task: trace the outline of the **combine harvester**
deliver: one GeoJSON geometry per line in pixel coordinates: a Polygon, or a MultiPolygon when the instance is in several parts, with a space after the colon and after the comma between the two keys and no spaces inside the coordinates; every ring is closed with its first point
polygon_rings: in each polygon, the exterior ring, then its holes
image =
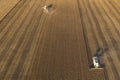
{"type": "Polygon", "coordinates": [[[48,4],[50,5],[45,5],[43,8],[45,13],[46,13],[50,12],[53,6],[52,4],[48,4]]]}
{"type": "Polygon", "coordinates": [[[99,71],[103,71],[104,69],[101,63],[100,62],[100,55],[104,52],[102,51],[104,50],[100,49],[96,51],[96,53],[92,58],[93,63],[91,67],[90,68],[91,71],[96,71],[94,72],[99,71]]]}

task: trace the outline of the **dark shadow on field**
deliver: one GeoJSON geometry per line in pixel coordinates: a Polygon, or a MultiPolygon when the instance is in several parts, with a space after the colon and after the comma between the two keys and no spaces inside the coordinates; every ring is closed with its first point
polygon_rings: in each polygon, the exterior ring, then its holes
{"type": "Polygon", "coordinates": [[[97,47],[96,52],[94,56],[101,57],[108,51],[109,51],[109,48],[105,47],[107,48],[98,48],[97,47]]]}

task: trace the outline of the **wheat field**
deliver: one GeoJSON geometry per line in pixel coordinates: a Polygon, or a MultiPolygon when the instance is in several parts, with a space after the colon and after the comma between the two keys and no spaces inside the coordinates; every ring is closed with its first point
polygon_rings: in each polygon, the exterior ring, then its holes
{"type": "Polygon", "coordinates": [[[119,80],[120,78],[120,48],[120,18],[120,1],[118,0],[61,0],[0,0],[0,80],[119,80]],[[97,48],[101,48],[106,49],[101,57],[101,61],[104,65],[103,70],[90,70],[90,65],[94,63],[92,63],[92,58],[95,54],[97,48]],[[46,13],[42,6],[52,4],[51,10],[46,13]]]}

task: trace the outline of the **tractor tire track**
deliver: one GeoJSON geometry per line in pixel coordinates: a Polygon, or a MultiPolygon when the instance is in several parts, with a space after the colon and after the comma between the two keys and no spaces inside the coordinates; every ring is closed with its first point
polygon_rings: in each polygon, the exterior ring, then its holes
{"type": "MultiPolygon", "coordinates": [[[[117,40],[115,40],[115,39],[109,28],[111,27],[106,27],[104,28],[106,29],[111,40],[111,41],[116,53],[119,58],[118,58],[120,61],[119,57],[120,59],[120,55],[118,53],[120,52],[118,50],[120,49],[118,43],[117,45],[117,40]]],[[[114,29],[118,36],[116,36],[120,38],[120,35],[119,37],[120,33],[116,27],[116,26],[110,17],[111,16],[108,16],[106,11],[105,10],[103,6],[102,8],[104,12],[111,22],[112,26],[113,24],[114,29]]],[[[101,18],[103,21],[105,25],[106,26],[108,26],[106,21],[103,16],[101,18]]],[[[97,12],[102,13],[100,11],[97,12]]],[[[96,6],[97,6],[97,5],[96,4],[96,6]]],[[[102,6],[102,5],[101,4],[101,6],[102,6]]],[[[101,13],[101,15],[102,15],[102,14],[101,13]]]]}
{"type": "MultiPolygon", "coordinates": [[[[93,4],[94,4],[96,9],[98,13],[101,18],[102,22],[104,25],[105,30],[107,30],[107,33],[112,43],[113,46],[116,42],[116,40],[114,39],[112,34],[109,28],[108,29],[108,25],[106,21],[102,15],[101,11],[100,10],[94,1],[93,4]]],[[[113,67],[111,68],[113,68],[115,73],[116,73],[115,76],[116,80],[119,79],[120,79],[119,74],[115,66],[113,67]]],[[[116,52],[117,54],[117,52],[116,48],[114,48],[116,52]]],[[[106,15],[107,15],[107,14],[106,13],[106,15]]],[[[110,56],[110,55],[109,54],[109,56],[110,56]]],[[[118,56],[119,56],[119,55],[118,54],[118,56]]],[[[111,56],[111,58],[112,58],[112,57],[111,56]]],[[[112,62],[112,64],[113,64],[113,63],[112,62]]],[[[111,66],[112,66],[112,65],[111,64],[111,66]]]]}
{"type": "MultiPolygon", "coordinates": [[[[89,14],[91,13],[88,13],[89,9],[86,7],[85,7],[87,12],[86,12],[87,14],[88,21],[90,25],[91,28],[90,29],[94,38],[94,42],[96,43],[96,48],[99,48],[100,46],[96,36],[97,36],[95,30],[93,26],[94,26],[91,19],[89,14]]],[[[88,60],[92,62],[90,62],[91,65],[89,65],[90,67],[92,64],[93,63],[91,59],[92,57],[92,52],[90,52],[90,48],[91,49],[89,44],[88,43],[90,42],[88,37],[88,40],[86,36],[88,47],[89,51],[88,49],[88,56],[90,60],[88,60]],[[91,56],[90,57],[90,55],[91,55],[91,56]]],[[[86,6],[84,0],[83,2],[84,6],[85,6],[86,6]]],[[[87,28],[87,26],[84,27],[87,28]]],[[[84,18],[83,17],[83,19],[84,19],[84,18]]],[[[85,22],[84,23],[85,25],[85,22]]],[[[86,31],[85,30],[85,32],[86,32],[86,31]]],[[[87,37],[87,34],[86,35],[87,37]]]]}
{"type": "Polygon", "coordinates": [[[89,64],[90,67],[91,63],[91,60],[89,56],[91,55],[88,55],[89,52],[91,52],[89,47],[88,46],[87,41],[88,43],[88,38],[87,38],[85,33],[86,29],[84,28],[85,24],[83,18],[82,9],[80,5],[79,0],[77,0],[79,12],[81,21],[83,32],[84,39],[86,47],[87,55],[89,64]]]}
{"type": "MultiPolygon", "coordinates": [[[[18,15],[21,15],[21,16],[16,16],[15,20],[13,22],[11,22],[12,24],[6,26],[4,26],[6,28],[6,31],[3,31],[1,32],[1,36],[0,36],[0,43],[2,44],[0,46],[3,46],[3,45],[5,46],[5,45],[7,45],[8,40],[6,39],[7,38],[7,36],[11,34],[12,37],[12,34],[14,34],[14,33],[12,33],[12,31],[14,29],[15,32],[15,29],[17,29],[17,27],[13,28],[14,25],[16,25],[14,24],[17,21],[18,18],[20,18],[22,16],[21,14],[24,12],[24,9],[22,10],[20,12],[19,11],[17,12],[18,13],[18,15]],[[4,41],[6,41],[6,43],[3,43],[4,41]],[[7,27],[9,27],[7,28],[7,27]],[[8,33],[10,33],[8,34],[8,33]],[[18,13],[19,12],[19,13],[18,13]],[[2,33],[3,32],[3,33],[2,33]],[[12,34],[11,34],[12,33],[12,34]]],[[[1,50],[4,50],[4,47],[1,48],[1,50]]],[[[22,7],[26,7],[27,5],[22,7]]],[[[26,9],[26,8],[25,8],[26,9]]],[[[25,17],[26,18],[26,17],[25,17]]],[[[14,19],[14,18],[13,19],[14,19]]],[[[12,20],[12,19],[11,19],[12,20]]],[[[3,24],[3,23],[2,23],[3,24]]]]}
{"type": "Polygon", "coordinates": [[[119,15],[120,14],[120,10],[119,9],[117,4],[117,7],[114,3],[114,1],[111,2],[111,0],[108,0],[108,1],[115,10],[115,13],[116,11],[119,15]]]}
{"type": "MultiPolygon", "coordinates": [[[[20,42],[16,45],[15,49],[11,52],[15,52],[14,53],[10,55],[10,57],[6,65],[6,67],[4,67],[4,71],[5,70],[3,74],[2,72],[3,76],[2,74],[3,79],[4,77],[7,72],[9,68],[9,66],[12,62],[14,58],[13,58],[16,54],[17,53],[17,49],[19,49],[19,46],[20,48],[22,41],[23,43],[24,37],[27,35],[23,35],[27,33],[26,29],[27,30],[29,29],[27,28],[31,28],[26,26],[21,36],[20,37],[19,41],[17,42],[20,42]]],[[[3,54],[0,59],[2,60],[3,57],[4,59],[4,57],[7,53],[8,50],[11,45],[14,41],[17,36],[17,34],[14,34],[12,39],[11,39],[7,45],[7,49],[8,47],[7,51],[6,49],[2,51],[5,51],[1,53],[3,53],[3,54]]],[[[15,33],[18,33],[19,31],[22,27],[20,26],[24,25],[25,20],[26,20],[29,15],[26,15],[26,16],[22,22],[19,27],[16,31],[15,33]]],[[[32,6],[31,9],[33,8],[32,6]]],[[[29,11],[31,11],[30,9],[29,11]]],[[[33,16],[32,18],[34,18],[33,16]]],[[[31,23],[30,21],[29,23],[31,23]]],[[[34,5],[35,5],[35,4],[34,3],[34,5]]],[[[29,26],[29,25],[28,24],[28,26],[29,26]]]]}
{"type": "Polygon", "coordinates": [[[0,33],[1,33],[7,24],[7,22],[8,24],[17,12],[24,4],[26,1],[27,0],[21,0],[10,10],[12,11],[9,11],[5,17],[0,21],[0,33]]]}
{"type": "MultiPolygon", "coordinates": [[[[117,72],[116,68],[115,68],[114,63],[112,62],[112,57],[109,55],[109,58],[108,59],[109,59],[109,61],[111,61],[111,65],[113,70],[115,70],[115,72],[117,72]]],[[[96,17],[94,16],[95,15],[90,5],[90,2],[88,4],[90,8],[92,13],[93,13],[93,16],[95,18],[95,21],[97,21],[96,23],[99,24],[96,17]]],[[[100,29],[100,26],[98,25],[98,29],[101,37],[103,37],[103,33],[101,32],[102,30],[100,29]]],[[[105,40],[105,37],[104,38],[100,38],[103,39],[103,42],[105,46],[108,46],[107,41],[105,40]]],[[[116,79],[118,79],[117,77],[116,79]]],[[[117,75],[118,75],[118,72],[117,75]]],[[[97,9],[98,10],[98,9],[97,9]]],[[[100,15],[100,14],[99,14],[100,15]]],[[[109,53],[108,54],[109,54],[109,53]]]]}
{"type": "MultiPolygon", "coordinates": [[[[17,36],[17,33],[19,33],[19,30],[23,27],[21,27],[24,23],[28,15],[27,14],[24,18],[24,19],[19,26],[14,33],[12,37],[9,41],[6,46],[2,51],[0,55],[0,63],[4,57],[7,53],[7,52],[11,45],[14,41],[17,36]]],[[[30,9],[29,12],[31,11],[30,9]]],[[[31,9],[32,9],[32,8],[31,7],[31,9]]],[[[5,36],[4,35],[4,37],[5,37],[5,36]]]]}
{"type": "MultiPolygon", "coordinates": [[[[115,24],[110,16],[111,15],[106,15],[109,19],[111,23],[112,26],[114,27],[115,31],[118,35],[119,38],[120,33],[119,28],[118,30],[116,25],[117,24],[115,24]]],[[[102,8],[105,13],[106,14],[107,14],[106,10],[105,10],[103,5],[99,2],[102,8]]]]}
{"type": "MultiPolygon", "coordinates": [[[[34,37],[37,33],[35,33],[36,31],[39,27],[38,25],[40,24],[38,22],[40,21],[42,14],[42,12],[38,18],[37,22],[36,23],[34,19],[37,19],[35,18],[31,20],[33,20],[33,24],[31,21],[31,26],[32,24],[34,28],[33,29],[30,35],[31,37],[28,38],[32,38],[28,40],[25,46],[25,47],[22,52],[23,54],[21,56],[20,60],[18,64],[19,64],[16,69],[14,73],[18,75],[15,75],[16,80],[17,79],[23,66],[24,62],[27,56],[27,52],[28,53],[29,53],[30,47],[33,41],[34,37]],[[24,54],[25,52],[26,54],[24,54]]],[[[13,77],[14,79],[14,74],[13,77]]],[[[39,9],[38,7],[37,9],[39,9]]],[[[40,8],[41,8],[41,7],[40,6],[40,8]]],[[[36,14],[36,11],[35,12],[36,14]]]]}
{"type": "MultiPolygon", "coordinates": [[[[105,2],[105,0],[103,0],[104,2],[103,3],[105,4],[109,11],[112,15],[113,16],[115,16],[115,18],[119,24],[120,20],[119,17],[120,19],[119,15],[118,17],[119,13],[115,14],[114,8],[110,6],[110,3],[105,2]]],[[[118,11],[117,10],[117,12],[118,12],[118,11]]]]}

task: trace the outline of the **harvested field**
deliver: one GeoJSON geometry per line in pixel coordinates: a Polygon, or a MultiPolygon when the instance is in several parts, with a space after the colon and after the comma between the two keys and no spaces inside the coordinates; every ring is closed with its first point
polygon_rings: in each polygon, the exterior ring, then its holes
{"type": "Polygon", "coordinates": [[[120,1],[118,0],[60,0],[15,0],[9,1],[11,0],[5,2],[5,0],[0,0],[0,8],[2,8],[0,12],[0,80],[119,80],[120,78],[120,68],[119,70],[120,64],[120,53],[119,55],[120,49],[120,29],[120,9],[119,11],[120,5],[120,1]],[[105,65],[103,70],[90,70],[90,66],[92,63],[92,56],[94,55],[97,48],[104,48],[104,53],[102,56],[101,60],[105,65]],[[44,12],[43,6],[50,4],[53,5],[48,13],[44,12]]]}
{"type": "Polygon", "coordinates": [[[17,3],[21,0],[0,0],[0,21],[10,12],[12,8],[16,7],[17,3]]]}

